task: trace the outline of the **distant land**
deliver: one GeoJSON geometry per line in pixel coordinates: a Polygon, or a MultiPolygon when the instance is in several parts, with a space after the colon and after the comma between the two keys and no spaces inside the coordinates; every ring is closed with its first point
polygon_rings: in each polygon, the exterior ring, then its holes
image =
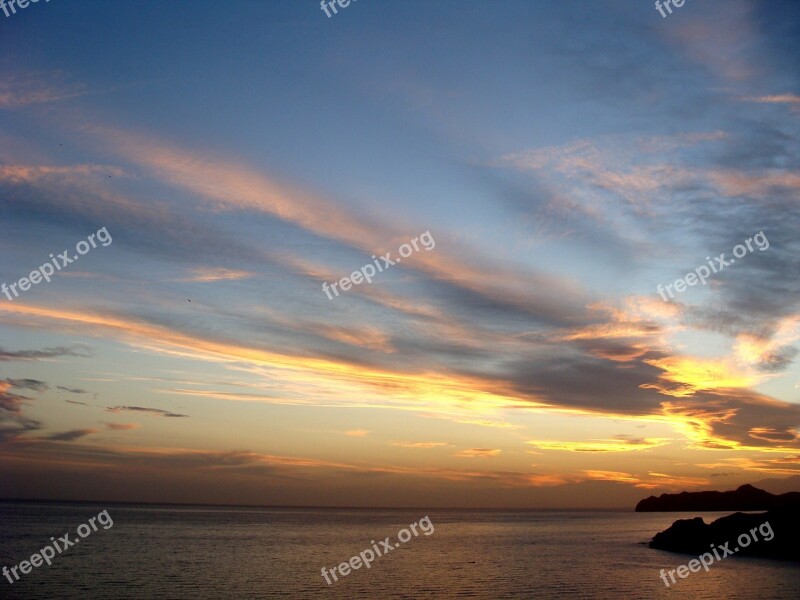
{"type": "Polygon", "coordinates": [[[790,492],[777,495],[747,484],[733,491],[720,492],[718,491],[682,492],[678,494],[663,494],[657,497],[651,496],[640,501],[636,506],[636,512],[668,512],[709,511],[749,511],[766,510],[790,507],[800,507],[800,492],[790,492]]]}

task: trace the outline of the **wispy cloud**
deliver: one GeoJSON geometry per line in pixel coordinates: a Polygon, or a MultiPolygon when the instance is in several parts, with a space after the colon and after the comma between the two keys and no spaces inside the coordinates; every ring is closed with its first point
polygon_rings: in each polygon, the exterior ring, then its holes
{"type": "Polygon", "coordinates": [[[88,164],[65,166],[30,165],[7,165],[0,165],[0,181],[13,184],[30,183],[45,179],[64,179],[76,176],[107,175],[122,176],[125,172],[116,166],[88,164]]]}
{"type": "Polygon", "coordinates": [[[81,84],[70,83],[65,73],[60,71],[51,71],[47,72],[7,74],[0,79],[0,109],[14,109],[32,105],[56,102],[79,97],[88,93],[87,89],[81,84]]]}
{"type": "Polygon", "coordinates": [[[557,441],[543,441],[539,440],[526,442],[542,450],[559,451],[582,452],[592,453],[597,452],[601,453],[610,452],[627,452],[639,450],[645,450],[666,445],[670,440],[660,439],[630,438],[625,436],[618,436],[618,439],[598,440],[583,442],[557,441]]]}
{"type": "Polygon", "coordinates": [[[116,413],[124,411],[141,412],[164,417],[188,417],[188,415],[175,413],[167,410],[152,408],[133,406],[115,406],[113,407],[108,407],[107,411],[116,413]]]}
{"type": "Polygon", "coordinates": [[[88,346],[82,345],[76,345],[69,347],[62,347],[46,348],[42,350],[7,351],[0,347],[0,361],[21,361],[42,360],[67,356],[72,356],[88,358],[92,356],[91,352],[88,346]]]}
{"type": "Polygon", "coordinates": [[[135,423],[116,423],[104,422],[107,428],[111,430],[131,430],[139,428],[139,424],[135,423]]]}
{"type": "Polygon", "coordinates": [[[48,390],[48,386],[45,382],[33,379],[11,379],[7,378],[6,381],[11,387],[23,389],[28,389],[40,392],[48,390]]]}
{"type": "Polygon", "coordinates": [[[777,94],[775,95],[754,96],[742,97],[740,99],[741,101],[758,103],[775,104],[783,104],[790,105],[793,110],[800,110],[800,95],[792,94],[777,94]]]}
{"type": "Polygon", "coordinates": [[[454,456],[469,458],[490,458],[495,457],[501,453],[501,449],[477,448],[470,448],[457,452],[454,456]]]}
{"type": "Polygon", "coordinates": [[[425,449],[443,447],[450,447],[453,445],[445,442],[420,442],[400,441],[396,441],[391,444],[395,446],[406,448],[425,449]]]}
{"type": "Polygon", "coordinates": [[[44,439],[51,441],[61,441],[70,442],[75,441],[84,437],[99,432],[95,429],[85,428],[87,429],[78,429],[55,433],[45,437],[44,439]]]}
{"type": "Polygon", "coordinates": [[[199,283],[219,281],[226,281],[247,279],[255,276],[255,273],[247,271],[223,268],[200,268],[194,270],[192,275],[182,279],[182,281],[199,283]]]}
{"type": "Polygon", "coordinates": [[[58,391],[59,390],[64,391],[75,394],[87,394],[91,393],[91,392],[78,388],[72,388],[61,386],[57,386],[58,391]]]}
{"type": "Polygon", "coordinates": [[[354,429],[356,430],[351,430],[344,432],[346,436],[353,437],[365,437],[370,433],[368,430],[362,429],[354,429]]]}
{"type": "Polygon", "coordinates": [[[0,409],[5,412],[17,416],[21,415],[21,408],[24,402],[31,399],[8,391],[15,386],[7,380],[0,380],[0,409]]]}

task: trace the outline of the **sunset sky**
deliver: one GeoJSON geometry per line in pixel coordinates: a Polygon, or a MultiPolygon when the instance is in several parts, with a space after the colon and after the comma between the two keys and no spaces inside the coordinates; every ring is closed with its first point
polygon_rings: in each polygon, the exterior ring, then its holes
{"type": "Polygon", "coordinates": [[[631,507],[639,498],[668,491],[715,489],[800,474],[800,371],[796,358],[800,326],[800,3],[788,1],[689,1],[663,19],[651,2],[587,2],[359,0],[328,19],[316,0],[158,2],[53,0],[0,16],[0,278],[8,286],[104,227],[112,239],[11,300],[0,294],[0,497],[334,506],[631,507]],[[436,243],[330,300],[322,289],[427,232],[436,243]],[[666,302],[656,291],[760,233],[769,242],[666,302]]]}

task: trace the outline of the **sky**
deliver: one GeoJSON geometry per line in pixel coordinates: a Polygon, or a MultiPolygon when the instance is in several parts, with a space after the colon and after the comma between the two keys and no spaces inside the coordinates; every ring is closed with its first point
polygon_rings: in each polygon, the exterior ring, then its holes
{"type": "Polygon", "coordinates": [[[663,18],[651,1],[354,1],[329,16],[312,0],[148,3],[52,0],[0,15],[0,493],[0,497],[280,505],[530,508],[628,508],[652,493],[734,488],[744,483],[800,476],[800,371],[796,359],[800,325],[800,80],[800,4],[788,1],[689,1],[663,18]]]}

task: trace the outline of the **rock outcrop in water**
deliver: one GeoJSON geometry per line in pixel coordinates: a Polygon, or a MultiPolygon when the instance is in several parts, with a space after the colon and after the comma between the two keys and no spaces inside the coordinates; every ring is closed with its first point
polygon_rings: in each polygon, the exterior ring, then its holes
{"type": "Polygon", "coordinates": [[[775,495],[749,485],[743,485],[734,491],[720,492],[716,491],[698,492],[684,492],[677,494],[663,494],[658,497],[652,496],[640,501],[635,508],[636,512],[700,511],[745,511],[768,510],[775,508],[783,508],[792,506],[800,508],[800,492],[791,492],[779,495],[775,495]]]}
{"type": "Polygon", "coordinates": [[[711,551],[712,546],[717,547],[717,553],[723,556],[726,547],[731,555],[800,560],[800,520],[797,515],[800,503],[793,508],[780,508],[757,514],[736,513],[716,520],[707,525],[700,517],[675,521],[671,527],[655,536],[648,545],[652,548],[687,554],[700,555],[711,551]],[[748,540],[741,539],[746,536],[748,540]]]}

